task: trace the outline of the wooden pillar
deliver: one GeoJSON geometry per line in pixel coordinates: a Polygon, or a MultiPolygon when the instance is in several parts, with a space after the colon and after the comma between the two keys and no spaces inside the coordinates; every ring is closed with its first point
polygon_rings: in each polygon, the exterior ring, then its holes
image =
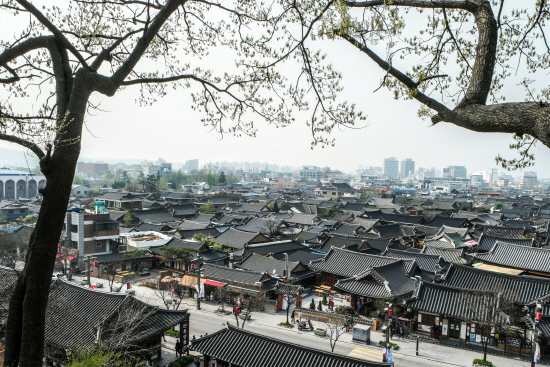
{"type": "Polygon", "coordinates": [[[355,294],[351,294],[350,301],[350,307],[355,311],[357,311],[356,307],[357,301],[356,303],[357,296],[355,294]]]}
{"type": "Polygon", "coordinates": [[[209,365],[210,357],[206,355],[203,355],[204,367],[208,367],[209,365]]]}

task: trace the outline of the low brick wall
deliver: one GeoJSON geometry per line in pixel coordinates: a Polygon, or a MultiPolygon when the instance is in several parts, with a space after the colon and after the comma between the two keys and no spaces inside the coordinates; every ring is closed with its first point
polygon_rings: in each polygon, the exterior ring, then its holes
{"type": "MultiPolygon", "coordinates": [[[[297,315],[301,310],[302,314],[302,318],[310,318],[314,320],[323,321],[332,321],[336,319],[344,320],[345,316],[339,314],[309,309],[309,308],[296,307],[295,310],[297,315]]],[[[371,326],[371,330],[376,331],[380,327],[380,323],[378,320],[370,318],[351,318],[353,324],[361,324],[371,326]]]]}

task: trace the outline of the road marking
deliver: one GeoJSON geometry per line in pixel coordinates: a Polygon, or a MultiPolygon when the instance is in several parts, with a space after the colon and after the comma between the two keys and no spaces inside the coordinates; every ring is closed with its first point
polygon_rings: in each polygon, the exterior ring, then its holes
{"type": "Polygon", "coordinates": [[[382,355],[382,351],[380,350],[371,349],[362,347],[357,347],[349,353],[348,356],[356,358],[368,360],[381,362],[383,360],[382,355]]]}

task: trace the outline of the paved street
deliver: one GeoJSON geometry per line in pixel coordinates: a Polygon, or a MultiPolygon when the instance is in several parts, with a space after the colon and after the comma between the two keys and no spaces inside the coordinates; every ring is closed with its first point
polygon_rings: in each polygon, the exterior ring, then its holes
{"type": "MultiPolygon", "coordinates": [[[[399,350],[394,353],[395,366],[462,366],[467,367],[471,366],[473,359],[482,357],[481,353],[464,350],[426,343],[420,343],[419,356],[415,356],[416,344],[413,340],[392,340],[399,345],[399,350]]],[[[329,338],[316,336],[310,332],[276,326],[281,322],[286,321],[286,313],[263,312],[265,313],[253,313],[251,320],[246,322],[245,329],[271,337],[330,352],[329,338]]],[[[206,333],[210,334],[222,328],[227,323],[236,324],[234,315],[221,315],[214,312],[217,308],[218,304],[207,302],[201,302],[202,310],[196,310],[196,300],[186,297],[179,309],[188,308],[191,316],[190,321],[190,333],[198,338],[206,333]]],[[[352,341],[350,333],[343,334],[335,347],[335,353],[371,360],[381,361],[381,349],[373,346],[384,338],[381,332],[371,332],[372,346],[360,345],[352,341]]],[[[132,289],[135,290],[136,297],[149,304],[163,306],[154,289],[134,285],[132,289]]],[[[488,360],[493,362],[496,367],[526,367],[531,366],[529,362],[488,355],[488,360]]],[[[101,292],[109,292],[106,280],[92,278],[92,283],[100,281],[105,287],[97,290],[101,292]]],[[[167,337],[167,342],[164,346],[169,353],[176,339],[167,337]]],[[[163,363],[169,362],[171,358],[167,356],[163,359],[163,363]]],[[[74,281],[79,281],[81,277],[77,277],[74,281]]],[[[317,322],[313,321],[314,326],[317,326],[317,322]]]]}

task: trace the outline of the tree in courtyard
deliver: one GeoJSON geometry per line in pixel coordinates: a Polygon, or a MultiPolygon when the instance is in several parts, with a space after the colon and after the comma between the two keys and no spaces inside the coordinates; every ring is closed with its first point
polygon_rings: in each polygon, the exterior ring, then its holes
{"type": "Polygon", "coordinates": [[[208,201],[208,202],[200,207],[199,210],[202,213],[209,214],[213,214],[215,210],[214,211],[214,206],[212,202],[210,201],[208,201]]]}
{"type": "Polygon", "coordinates": [[[280,211],[284,211],[283,212],[290,210],[290,203],[289,205],[286,201],[282,203],[280,207],[280,211]]]}
{"type": "Polygon", "coordinates": [[[260,232],[266,234],[272,238],[280,234],[280,230],[281,222],[280,220],[272,219],[265,219],[260,229],[260,232]]]}
{"type": "Polygon", "coordinates": [[[221,171],[221,172],[219,176],[218,181],[220,185],[224,185],[226,182],[226,177],[224,171],[221,171]]]}
{"type": "Polygon", "coordinates": [[[503,209],[504,205],[500,202],[495,202],[494,207],[494,209],[499,210],[503,209]]]}

